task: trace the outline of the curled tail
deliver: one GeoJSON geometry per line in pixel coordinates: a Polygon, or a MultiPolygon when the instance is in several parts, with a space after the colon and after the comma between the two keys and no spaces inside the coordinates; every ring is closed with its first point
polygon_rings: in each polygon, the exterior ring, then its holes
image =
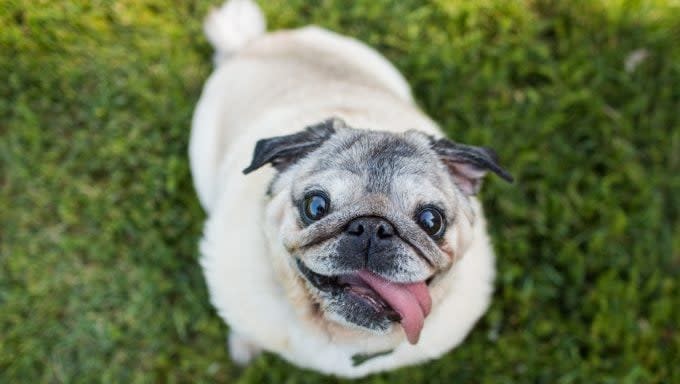
{"type": "Polygon", "coordinates": [[[217,65],[232,54],[238,50],[251,40],[263,34],[266,29],[266,22],[263,13],[253,0],[228,0],[221,7],[213,9],[207,17],[204,23],[204,31],[209,41],[213,46],[215,50],[214,60],[217,65]]]}

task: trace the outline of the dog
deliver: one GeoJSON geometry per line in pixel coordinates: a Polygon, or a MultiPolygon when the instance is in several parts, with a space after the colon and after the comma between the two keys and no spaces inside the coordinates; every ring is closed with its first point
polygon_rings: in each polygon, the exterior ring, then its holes
{"type": "Polygon", "coordinates": [[[231,0],[209,14],[203,28],[215,51],[215,69],[205,85],[193,117],[189,149],[191,171],[198,197],[207,214],[200,246],[200,262],[214,308],[230,328],[228,343],[232,360],[245,365],[262,351],[274,352],[295,365],[342,377],[356,377],[435,359],[459,344],[487,309],[493,289],[494,257],[481,205],[475,196],[487,171],[512,181],[492,150],[447,140],[435,123],[417,108],[406,80],[384,57],[359,41],[314,26],[266,33],[264,15],[252,0],[231,0]]]}

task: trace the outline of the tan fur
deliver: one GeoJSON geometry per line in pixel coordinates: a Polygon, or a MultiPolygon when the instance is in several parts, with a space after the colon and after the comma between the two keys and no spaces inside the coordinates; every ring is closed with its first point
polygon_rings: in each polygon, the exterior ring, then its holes
{"type": "MultiPolygon", "coordinates": [[[[493,256],[480,203],[473,197],[448,196],[462,217],[447,233],[444,254],[448,255],[430,291],[434,305],[417,345],[408,345],[399,326],[384,334],[375,334],[326,318],[294,266],[288,247],[302,239],[290,197],[300,180],[283,173],[271,198],[265,194],[276,171],[266,167],[246,176],[240,172],[248,165],[256,140],[291,133],[333,116],[341,117],[351,126],[399,133],[414,129],[430,135],[441,136],[440,130],[412,101],[408,86],[397,70],[376,52],[359,42],[315,27],[257,35],[244,44],[240,38],[237,52],[228,52],[229,46],[217,47],[222,59],[206,84],[194,115],[190,148],[191,168],[199,198],[208,215],[200,246],[201,262],[213,305],[238,338],[234,348],[241,348],[243,359],[259,348],[277,353],[295,364],[340,376],[355,377],[436,358],[460,343],[489,304],[494,276],[493,256]],[[378,352],[394,348],[390,354],[353,366],[351,358],[354,354],[378,352]]],[[[211,24],[233,16],[227,12],[227,16],[211,17],[211,24]]],[[[368,203],[376,210],[380,203],[368,203]]],[[[249,0],[232,0],[251,4],[249,0]]]]}

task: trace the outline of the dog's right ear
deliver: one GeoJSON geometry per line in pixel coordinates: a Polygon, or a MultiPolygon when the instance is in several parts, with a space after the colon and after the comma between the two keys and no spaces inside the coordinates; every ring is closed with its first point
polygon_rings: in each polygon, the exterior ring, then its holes
{"type": "Polygon", "coordinates": [[[338,118],[332,118],[308,127],[304,130],[294,134],[263,139],[259,140],[256,144],[251,163],[248,167],[243,170],[244,175],[252,172],[269,163],[279,171],[283,171],[309,153],[318,148],[335,133],[339,129],[346,127],[344,121],[338,118]]]}

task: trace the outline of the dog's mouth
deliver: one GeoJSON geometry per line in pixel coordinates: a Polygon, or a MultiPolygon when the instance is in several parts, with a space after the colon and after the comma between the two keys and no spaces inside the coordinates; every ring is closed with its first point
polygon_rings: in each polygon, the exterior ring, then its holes
{"type": "MultiPolygon", "coordinates": [[[[351,306],[364,311],[369,307],[370,317],[386,319],[390,322],[399,322],[404,330],[408,340],[412,344],[416,344],[424,324],[424,320],[431,310],[431,300],[426,282],[402,283],[393,282],[367,270],[360,270],[354,273],[329,276],[317,273],[308,268],[301,260],[296,259],[297,267],[306,280],[317,289],[336,297],[342,297],[347,301],[351,302],[351,306]]],[[[356,314],[350,314],[347,319],[359,325],[368,327],[364,318],[358,319],[356,314]]]]}

